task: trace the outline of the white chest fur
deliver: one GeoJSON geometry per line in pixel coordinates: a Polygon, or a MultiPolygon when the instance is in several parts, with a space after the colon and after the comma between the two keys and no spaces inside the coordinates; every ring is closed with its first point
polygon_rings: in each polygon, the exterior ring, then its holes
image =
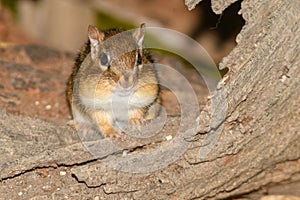
{"type": "Polygon", "coordinates": [[[155,97],[144,97],[139,95],[139,94],[131,92],[126,93],[122,92],[114,92],[112,95],[106,98],[91,98],[81,97],[81,101],[84,106],[92,110],[100,110],[98,109],[109,111],[128,110],[141,108],[150,105],[155,99],[155,97]]]}

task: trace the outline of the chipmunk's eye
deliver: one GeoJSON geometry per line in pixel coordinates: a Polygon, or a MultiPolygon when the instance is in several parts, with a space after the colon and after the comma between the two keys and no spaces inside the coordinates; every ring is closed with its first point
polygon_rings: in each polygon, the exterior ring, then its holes
{"type": "Polygon", "coordinates": [[[141,57],[140,53],[138,53],[137,60],[137,65],[141,65],[142,63],[142,55],[141,57]]]}
{"type": "Polygon", "coordinates": [[[101,53],[99,56],[100,61],[102,66],[109,66],[109,61],[108,57],[105,53],[101,53]]]}

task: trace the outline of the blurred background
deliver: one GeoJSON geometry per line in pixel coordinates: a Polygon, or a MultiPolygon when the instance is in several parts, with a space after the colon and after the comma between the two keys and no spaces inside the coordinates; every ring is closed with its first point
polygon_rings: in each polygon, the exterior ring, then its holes
{"type": "Polygon", "coordinates": [[[220,62],[222,58],[228,54],[236,44],[235,37],[240,31],[245,22],[238,13],[241,2],[239,1],[228,7],[222,15],[218,15],[214,14],[210,7],[210,0],[204,0],[193,10],[189,12],[183,0],[114,0],[0,0],[3,8],[0,11],[7,14],[0,16],[0,40],[10,42],[27,42],[43,44],[64,51],[77,52],[80,48],[87,38],[87,28],[90,23],[96,25],[101,29],[106,29],[114,27],[128,29],[137,27],[140,23],[145,22],[147,26],[163,27],[178,31],[191,37],[200,43],[205,48],[216,63],[220,62]],[[14,26],[16,23],[20,37],[11,38],[8,33],[7,26],[14,26]],[[1,28],[1,24],[4,17],[12,18],[12,21],[1,28]]]}

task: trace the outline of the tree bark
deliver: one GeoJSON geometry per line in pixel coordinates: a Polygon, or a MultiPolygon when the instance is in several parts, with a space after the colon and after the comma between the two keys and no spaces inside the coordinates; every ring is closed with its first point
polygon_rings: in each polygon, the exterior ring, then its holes
{"type": "MultiPolygon", "coordinates": [[[[300,180],[300,64],[300,2],[296,0],[291,1],[277,0],[243,0],[241,12],[246,23],[241,32],[236,38],[237,46],[219,65],[221,69],[228,68],[228,72],[219,84],[217,89],[213,94],[209,103],[199,117],[198,135],[194,130],[189,148],[178,160],[167,167],[153,172],[145,173],[128,173],[110,168],[105,161],[113,156],[114,150],[110,153],[104,152],[98,160],[88,153],[83,145],[70,128],[54,126],[41,120],[7,114],[3,110],[0,120],[0,131],[1,139],[7,141],[1,145],[1,154],[0,177],[2,181],[7,181],[13,178],[30,172],[37,168],[62,166],[70,168],[72,175],[81,186],[79,192],[84,198],[85,190],[104,198],[113,199],[215,199],[232,198],[258,190],[264,186],[285,181],[292,182],[300,180]],[[215,127],[202,126],[212,115],[207,114],[213,105],[223,113],[225,102],[227,110],[225,120],[219,120],[215,127]],[[32,153],[30,159],[24,155],[24,149],[28,148],[29,143],[37,150],[32,153]],[[203,145],[208,147],[207,155],[202,153],[203,145]],[[51,139],[51,143],[42,143],[51,139]],[[219,104],[213,104],[217,102],[224,101],[219,104]],[[16,129],[17,123],[20,128],[16,129]]],[[[213,11],[220,13],[235,0],[212,0],[213,11]]],[[[180,118],[176,116],[168,121],[166,131],[171,133],[180,118]]],[[[192,9],[198,2],[186,0],[186,4],[192,9]]]]}

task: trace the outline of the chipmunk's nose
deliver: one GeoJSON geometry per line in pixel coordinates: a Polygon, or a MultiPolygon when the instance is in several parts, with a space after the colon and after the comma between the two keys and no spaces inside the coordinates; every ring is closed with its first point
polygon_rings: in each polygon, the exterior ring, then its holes
{"type": "Polygon", "coordinates": [[[125,73],[127,74],[123,74],[119,80],[119,85],[124,89],[129,89],[133,87],[133,83],[134,83],[133,79],[133,75],[129,73],[125,73]]]}

